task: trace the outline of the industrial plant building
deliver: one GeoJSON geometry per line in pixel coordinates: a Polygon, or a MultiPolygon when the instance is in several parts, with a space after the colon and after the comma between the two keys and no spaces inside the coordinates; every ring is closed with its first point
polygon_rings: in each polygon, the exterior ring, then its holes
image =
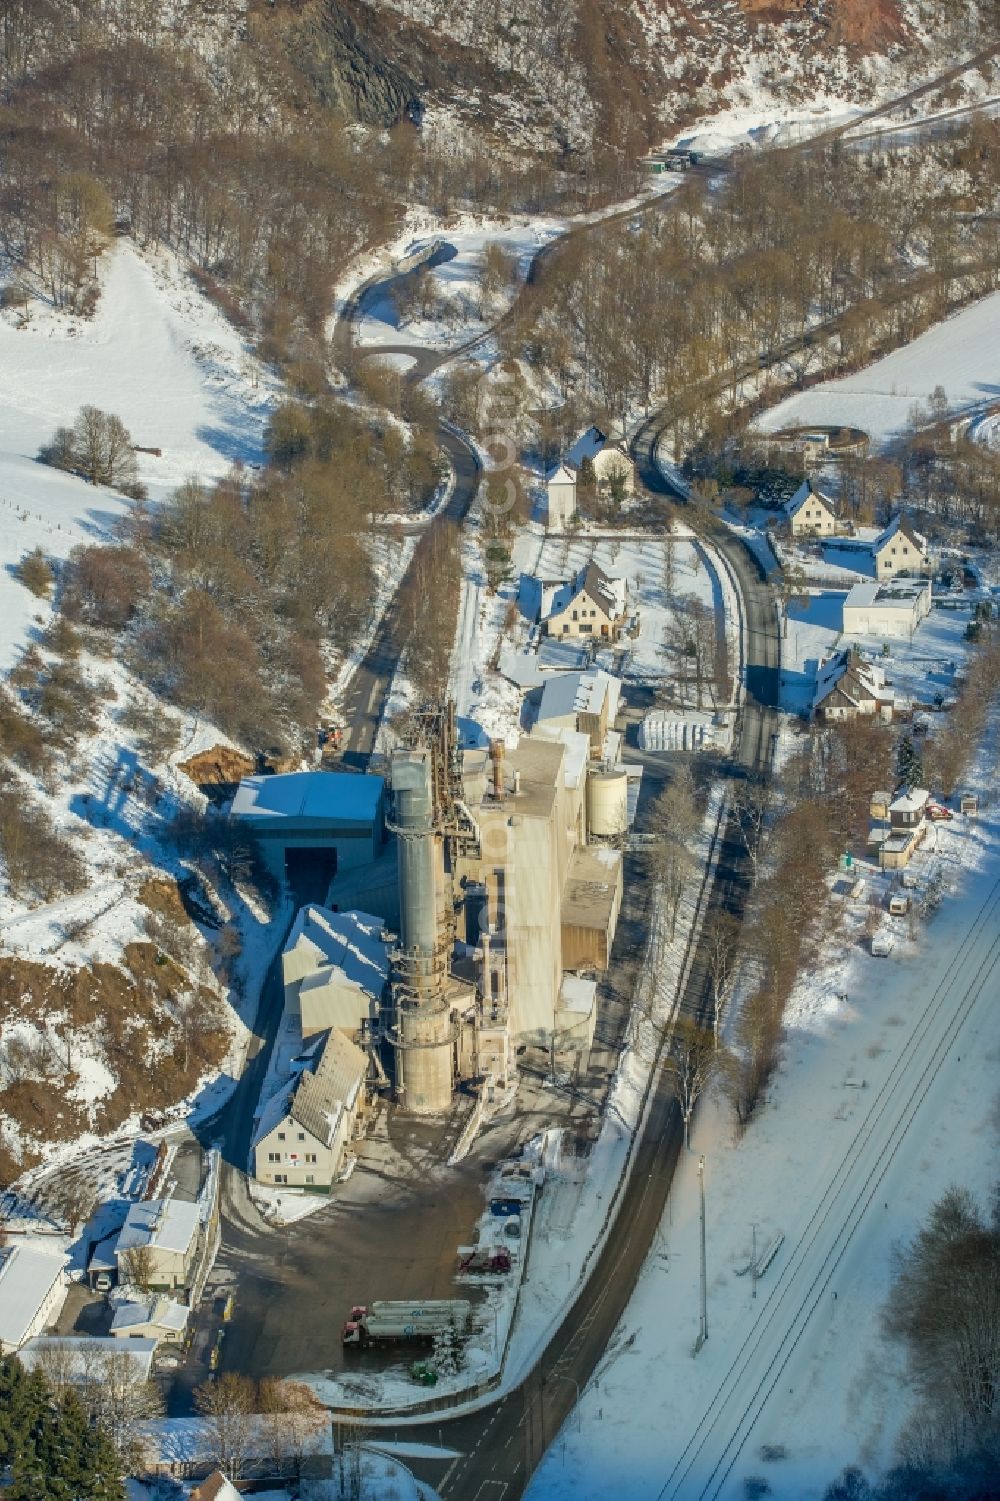
{"type": "Polygon", "coordinates": [[[380,852],[384,836],[384,785],[381,777],[322,771],[244,777],[232,803],[231,817],[248,828],[256,837],[267,865],[277,880],[297,886],[304,880],[326,886],[341,868],[370,864],[380,852]]]}
{"type": "MultiPolygon", "coordinates": [[[[266,1182],[328,1187],[354,1134],[363,1128],[365,1085],[390,1087],[397,1104],[418,1114],[444,1114],[460,1081],[492,1097],[514,1083],[513,1058],[520,1043],[579,1052],[590,1047],[596,1018],[597,977],[609,963],[622,897],[621,838],[629,825],[627,772],[594,761],[595,742],[603,738],[610,696],[605,685],[596,717],[601,733],[572,724],[550,723],[521,738],[515,748],[461,749],[452,705],[416,717],[409,742],[392,753],[386,814],[387,849],[369,837],[373,868],[394,852],[396,923],[379,911],[343,910],[344,893],[365,888],[360,866],[335,877],[325,903],[301,909],[282,957],[287,1009],[298,1018],[304,1045],[336,1050],[337,1068],[327,1067],[327,1057],[264,1110],[255,1143],[256,1175],[266,1182]]],[[[381,779],[347,776],[358,795],[361,824],[384,805],[381,779]]],[[[338,809],[342,825],[353,816],[347,806],[338,809]]]]}

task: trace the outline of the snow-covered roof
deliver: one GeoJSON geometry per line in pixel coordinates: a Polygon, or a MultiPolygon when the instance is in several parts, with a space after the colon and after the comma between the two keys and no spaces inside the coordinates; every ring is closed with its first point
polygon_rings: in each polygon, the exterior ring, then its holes
{"type": "Polygon", "coordinates": [[[562,613],[585,592],[611,621],[625,614],[627,606],[627,579],[608,576],[597,564],[591,562],[583,567],[573,578],[555,587],[550,583],[543,584],[540,618],[545,620],[562,613]]]}
{"type": "Polygon", "coordinates": [[[531,735],[562,743],[566,748],[566,756],[563,764],[565,785],[569,788],[576,788],[585,774],[590,755],[590,737],[586,734],[569,727],[549,724],[538,724],[531,730],[531,735]]]}
{"type": "Polygon", "coordinates": [[[596,667],[584,672],[554,674],[546,680],[538,710],[538,723],[577,716],[582,713],[599,714],[606,700],[608,705],[608,719],[613,720],[616,714],[620,691],[620,681],[596,667]]]}
{"type": "Polygon", "coordinates": [[[810,499],[814,499],[826,508],[832,515],[836,516],[836,508],[834,502],[827,496],[820,491],[814,490],[809,480],[804,480],[796,491],[784,506],[785,513],[790,521],[810,499]]]}
{"type": "Polygon", "coordinates": [[[241,782],[233,800],[232,815],[252,820],[299,819],[337,823],[371,823],[377,818],[384,787],[383,777],[336,772],[308,771],[246,777],[241,782]]]}
{"type": "Polygon", "coordinates": [[[576,473],[575,468],[569,465],[565,461],[561,461],[547,472],[545,478],[547,484],[558,482],[574,483],[576,479],[576,473]]]}
{"type": "Polygon", "coordinates": [[[132,1366],[132,1380],[149,1381],[157,1342],[154,1338],[133,1337],[123,1341],[107,1336],[37,1336],[25,1342],[18,1354],[21,1362],[28,1370],[58,1359],[60,1375],[71,1381],[80,1382],[100,1377],[102,1363],[112,1359],[119,1360],[124,1356],[132,1366]]]}
{"type": "Polygon", "coordinates": [[[597,981],[570,973],[564,973],[561,982],[557,1011],[568,1012],[590,1017],[596,1003],[597,981]]]}
{"type": "Polygon", "coordinates": [[[68,1257],[62,1252],[31,1240],[16,1243],[0,1253],[0,1345],[17,1349],[24,1340],[29,1328],[57,1282],[61,1280],[68,1257]]]}
{"type": "MultiPolygon", "coordinates": [[[[172,1417],[144,1422],[138,1428],[146,1462],[152,1464],[198,1465],[211,1462],[216,1443],[212,1420],[198,1417],[172,1417]]],[[[333,1453],[333,1430],[327,1413],[318,1413],[314,1420],[302,1414],[287,1414],[288,1426],[294,1426],[297,1449],[304,1455],[328,1455],[333,1453]]],[[[252,1415],[248,1422],[247,1459],[271,1458],[274,1448],[274,1425],[282,1415],[252,1415]]]]}
{"type": "Polygon", "coordinates": [[[112,1336],[145,1327],[154,1327],[178,1333],[186,1329],[190,1310],[184,1305],[167,1297],[159,1296],[143,1301],[128,1301],[117,1304],[111,1326],[112,1336]]]}
{"type": "Polygon", "coordinates": [[[896,796],[889,806],[890,813],[895,812],[920,813],[927,804],[930,795],[928,789],[916,788],[910,788],[896,796]]]}
{"type": "Polygon", "coordinates": [[[886,692],[883,672],[873,664],[864,662],[845,651],[836,655],[819,668],[813,702],[814,710],[838,700],[847,707],[858,707],[873,700],[885,700],[891,696],[886,692]]]}
{"type": "MultiPolygon", "coordinates": [[[[347,981],[376,999],[381,999],[388,977],[387,943],[381,937],[385,926],[384,919],[356,910],[336,912],[311,904],[300,909],[285,947],[286,954],[305,946],[313,951],[320,966],[337,968],[347,981]]],[[[318,978],[326,978],[320,968],[318,978]]]]}
{"type": "Polygon", "coordinates": [[[162,1200],[151,1200],[132,1204],[118,1238],[116,1251],[120,1254],[127,1250],[147,1245],[154,1249],[185,1254],[194,1240],[199,1225],[199,1213],[197,1204],[174,1198],[162,1200]]]}
{"type": "Polygon", "coordinates": [[[923,535],[917,532],[903,516],[897,513],[872,544],[872,550],[876,554],[882,551],[892,540],[896,535],[902,535],[922,553],[927,551],[927,540],[923,535]]]}
{"type": "Polygon", "coordinates": [[[848,592],[844,602],[844,609],[869,607],[876,604],[880,607],[912,611],[915,600],[931,588],[929,579],[913,578],[897,578],[887,581],[866,581],[855,583],[848,592]]]}
{"type": "Polygon", "coordinates": [[[188,1501],[242,1501],[241,1495],[221,1471],[216,1470],[191,1493],[188,1501]]]}
{"type": "Polygon", "coordinates": [[[261,1114],[254,1140],[255,1146],[264,1140],[287,1115],[324,1146],[331,1146],[342,1110],[352,1107],[367,1073],[368,1056],[337,1028],[330,1032],[315,1068],[304,1070],[295,1085],[278,1091],[266,1104],[261,1114]]]}

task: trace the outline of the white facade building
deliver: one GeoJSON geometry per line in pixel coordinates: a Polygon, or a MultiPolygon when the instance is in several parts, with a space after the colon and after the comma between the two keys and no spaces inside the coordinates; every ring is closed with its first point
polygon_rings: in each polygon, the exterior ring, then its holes
{"type": "Polygon", "coordinates": [[[13,1353],[55,1321],[66,1297],[67,1287],[64,1269],[68,1259],[65,1254],[37,1241],[24,1240],[0,1251],[0,1354],[13,1353]]]}
{"type": "Polygon", "coordinates": [[[560,463],[546,475],[546,506],[545,527],[548,532],[561,532],[566,530],[577,510],[576,497],[576,470],[564,462],[560,463]]]}
{"type": "Polygon", "coordinates": [[[806,479],[783,508],[793,537],[807,536],[826,537],[835,535],[838,529],[838,523],[835,505],[831,499],[813,488],[806,479]]]}
{"type": "Polygon", "coordinates": [[[871,546],[876,578],[880,580],[905,572],[919,572],[926,566],[928,549],[926,539],[912,528],[902,516],[896,515],[871,546]]]}
{"type": "Polygon", "coordinates": [[[931,584],[929,579],[900,578],[887,583],[867,582],[854,584],[843,604],[843,629],[846,634],[909,638],[930,611],[932,602],[931,584]]]}

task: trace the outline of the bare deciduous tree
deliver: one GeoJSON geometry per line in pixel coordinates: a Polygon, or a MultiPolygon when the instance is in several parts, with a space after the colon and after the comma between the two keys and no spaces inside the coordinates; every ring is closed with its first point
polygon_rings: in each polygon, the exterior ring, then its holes
{"type": "Polygon", "coordinates": [[[717,910],[711,914],[706,924],[702,939],[707,958],[707,967],[713,995],[713,1034],[718,1048],[722,1017],[732,994],[737,975],[737,960],[741,927],[737,919],[724,912],[717,910]]]}
{"type": "Polygon", "coordinates": [[[145,1294],[150,1291],[155,1268],[153,1252],[148,1244],[143,1243],[128,1248],[119,1254],[119,1263],[124,1280],[145,1294]]]}
{"type": "Polygon", "coordinates": [[[736,784],[733,795],[732,806],[737,829],[751,866],[753,884],[757,885],[762,860],[766,851],[767,822],[772,800],[771,790],[768,782],[762,779],[748,777],[736,784]]]}
{"type": "Polygon", "coordinates": [[[718,1070],[720,1059],[713,1034],[687,1017],[680,1017],[675,1024],[668,1052],[663,1064],[664,1071],[671,1080],[684,1122],[686,1148],[690,1149],[690,1125],[697,1102],[718,1070]]]}
{"type": "Polygon", "coordinates": [[[194,1391],[195,1407],[206,1423],[210,1459],[235,1483],[243,1477],[251,1444],[257,1401],[256,1385],[250,1378],[234,1372],[225,1372],[213,1381],[206,1381],[194,1391]]]}

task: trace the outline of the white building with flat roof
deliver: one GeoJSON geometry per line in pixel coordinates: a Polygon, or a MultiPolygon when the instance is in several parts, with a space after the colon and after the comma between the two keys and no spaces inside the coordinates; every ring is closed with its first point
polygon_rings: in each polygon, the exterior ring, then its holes
{"type": "Polygon", "coordinates": [[[932,602],[931,581],[924,578],[894,578],[885,582],[869,581],[856,583],[846,596],[843,607],[843,632],[847,634],[909,638],[930,611],[932,602]]]}

